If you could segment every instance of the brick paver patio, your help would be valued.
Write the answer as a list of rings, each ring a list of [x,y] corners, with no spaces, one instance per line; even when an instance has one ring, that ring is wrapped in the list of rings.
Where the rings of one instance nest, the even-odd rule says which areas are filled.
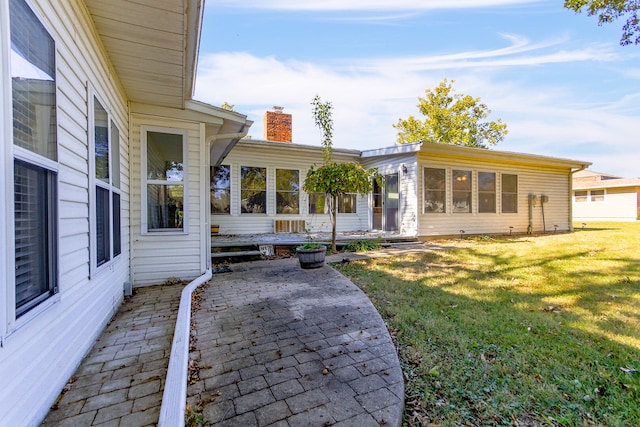
[[[173,334],[182,285],[142,287],[120,307],[116,316],[103,332],[66,387],[68,391],[61,394],[58,400],[43,422],[42,427],[59,426],[152,426],[157,424]]]
[[[188,402],[201,408],[208,425],[249,427],[254,426],[401,426],[403,406],[403,380],[395,350],[384,323],[366,296],[346,278],[328,266],[313,270],[301,270],[294,258],[232,265],[232,272],[214,275],[210,285],[204,288],[201,301],[193,317],[195,341],[190,355],[192,367],[199,366],[199,378],[188,386]],[[85,359],[41,426],[100,426],[118,427],[152,426],[157,424],[182,285],[141,288],[124,303]]]

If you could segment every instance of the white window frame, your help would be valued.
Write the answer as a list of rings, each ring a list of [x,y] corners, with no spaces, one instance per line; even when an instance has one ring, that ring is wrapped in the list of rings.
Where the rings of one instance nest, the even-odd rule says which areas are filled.
[[[589,203],[601,203],[606,201],[606,196],[607,194],[606,189],[593,189],[589,190],[589,195],[588,199]],[[598,194],[597,197],[602,197],[602,199],[600,200],[594,200],[594,196],[593,191],[602,192],[602,194]]]
[[[91,85],[87,83],[88,91],[88,110],[89,146],[88,154],[89,158],[89,193],[90,213],[89,217],[90,225],[90,277],[106,269],[120,258],[122,254],[122,235],[121,239],[121,254],[114,255],[114,227],[113,204],[113,194],[120,194],[120,219],[122,219],[122,191],[114,185],[114,158],[115,152],[112,131],[112,124],[116,126],[120,135],[121,131],[115,122],[111,110],[103,99]],[[95,100],[97,100],[106,112],[107,116],[108,154],[109,158],[108,167],[109,181],[108,183],[96,178],[95,145]],[[109,192],[108,210],[109,214],[109,259],[98,267],[97,260],[97,206],[96,193],[97,185]],[[121,144],[119,134],[117,144]]]
[[[422,206],[422,210],[421,214],[426,215],[441,215],[450,214],[450,209],[448,206],[449,189],[450,181],[450,168],[445,167],[437,165],[432,166],[430,165],[423,165],[422,168],[421,184],[422,190],[422,198],[421,202]],[[427,189],[425,184],[426,174],[426,169],[443,170],[444,172],[444,201],[443,212],[426,212],[426,205],[425,201]]]
[[[269,191],[269,178],[270,168],[266,166],[253,166],[246,164],[240,164],[238,173],[239,175],[238,187],[239,195],[238,199],[239,201],[239,211],[240,215],[246,216],[251,215],[268,215],[269,213],[270,205],[269,200],[270,196]],[[250,168],[265,169],[265,189],[259,191],[264,191],[265,195],[265,207],[264,212],[243,212],[242,209],[243,191],[250,191],[255,189],[245,189],[242,184],[243,184],[242,171],[243,168]],[[274,213],[276,208],[271,208]],[[274,182],[275,180],[275,173],[274,175]],[[274,195],[275,198],[275,192]]]
[[[275,203],[274,203],[276,215],[301,215],[301,195],[302,191],[301,176],[301,171],[298,169],[292,168],[276,167],[274,173],[274,193]],[[278,213],[278,193],[286,193],[284,194],[298,193],[298,213]],[[277,186],[277,182],[278,171],[294,171],[298,173],[298,189],[294,191],[295,190],[278,190]]]
[[[59,201],[59,141],[56,137],[56,161],[52,160],[13,144],[13,107],[10,56],[11,56],[10,37],[9,6],[8,2],[0,1],[0,77],[0,93],[3,97],[0,101],[0,136],[5,142],[0,150],[0,165],[4,165],[4,173],[0,173],[0,188],[4,191],[5,197],[0,197],[0,231],[0,238],[5,252],[0,256],[0,270],[4,275],[0,275],[0,347],[4,346],[8,337],[55,304],[60,302],[59,284],[60,280],[60,247],[59,240],[60,224]],[[15,239],[14,190],[14,160],[20,160],[45,169],[54,174],[56,214],[53,219],[55,227],[53,238],[56,244],[55,259],[52,266],[56,270],[53,294],[16,318],[15,277]],[[30,2],[24,1],[56,44],[54,33]],[[58,86],[58,80],[56,75],[56,118],[60,117]],[[57,49],[54,49],[54,61],[58,63]],[[56,122],[56,133],[59,126]]]
[[[498,172],[494,171],[480,170],[476,172],[476,181],[477,209],[477,213],[480,214],[494,215],[498,213]],[[494,198],[494,210],[491,212],[481,212],[481,194],[491,194],[485,191],[481,191],[480,186],[480,174],[494,174],[494,188],[493,192]]]
[[[515,215],[519,213],[520,209],[519,203],[520,191],[520,180],[519,173],[505,172],[500,172],[499,189],[499,200],[500,198],[499,207],[499,214],[504,215]],[[516,177],[515,208],[515,212],[503,212],[503,195],[504,191],[503,180],[504,175],[514,176]]]
[[[188,130],[180,128],[150,126],[143,124],[140,128],[141,148],[141,162],[140,166],[141,180],[141,234],[150,236],[154,235],[158,236],[173,235],[185,235],[189,234],[188,184],[189,176],[188,147]],[[182,136],[183,164],[183,181],[173,181],[151,180],[147,179],[147,136],[148,132],[164,133]],[[149,184],[170,185],[183,185],[183,229],[148,229],[147,206],[147,188]]]
[[[215,190],[219,190],[223,188],[219,187],[212,187],[213,181],[213,169],[220,167],[227,167],[229,170],[229,185],[228,189],[229,199],[229,212],[212,212],[212,206],[210,206],[209,211],[209,215],[214,215],[218,216],[231,215],[233,207],[233,193],[232,189],[233,187],[232,183],[233,169],[231,163],[222,164],[217,166],[210,166],[209,169],[210,172],[209,177],[209,189],[210,193]],[[211,196],[210,201],[211,203]]]

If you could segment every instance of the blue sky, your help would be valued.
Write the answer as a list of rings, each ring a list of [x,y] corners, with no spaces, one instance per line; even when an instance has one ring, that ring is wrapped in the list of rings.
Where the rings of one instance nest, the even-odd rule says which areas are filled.
[[[416,105],[426,88],[435,87],[445,78],[453,81],[456,92],[479,97],[493,111],[489,119],[501,118],[508,126],[509,134],[495,149],[583,160],[594,163],[590,169],[627,177],[640,177],[640,46],[620,47],[619,43],[622,21],[599,27],[596,18],[564,9],[562,0],[208,0],[206,4],[196,84],[195,99],[217,105],[228,102],[255,122],[249,133],[254,139],[263,139],[263,113],[277,104],[293,115],[293,142],[320,146],[320,131],[313,125],[310,102],[316,94],[333,103],[335,147],[369,149],[395,145],[397,133],[392,124],[411,115],[420,117]]]

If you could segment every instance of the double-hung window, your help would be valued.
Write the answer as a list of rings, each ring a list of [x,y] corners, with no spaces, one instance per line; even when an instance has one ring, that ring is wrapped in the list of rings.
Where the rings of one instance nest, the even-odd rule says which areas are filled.
[[[337,213],[356,213],[357,199],[357,193],[345,193],[338,196],[337,201],[338,199],[338,208]]]
[[[478,213],[496,213],[496,173],[492,172],[478,172]]]
[[[230,186],[231,182],[230,177],[230,166],[227,165],[211,166],[211,185],[210,189],[211,197],[211,214],[230,214]]]
[[[329,214],[329,200],[330,196],[325,193],[313,192],[315,193],[309,193],[308,197],[309,199],[309,214]]]
[[[281,169],[276,169],[276,214],[299,214],[299,190],[300,186],[299,171],[297,170]]]
[[[57,145],[55,50],[54,40],[24,0],[9,0],[11,49],[12,112],[13,118],[13,178],[15,277],[15,318],[19,317],[57,292],[58,270],[58,238],[57,185],[58,178]]]
[[[518,176],[514,174],[502,174],[501,177],[502,183],[501,181],[502,186],[501,199],[502,213],[518,213]]]
[[[266,194],[267,182],[266,178],[267,172],[267,168],[255,167],[241,166],[241,213],[266,213]]]
[[[187,228],[187,218],[185,214],[186,198],[186,179],[187,174],[186,151],[187,131],[168,129],[151,128],[143,126],[141,130],[143,151],[146,155],[146,164],[143,188],[143,196],[146,200],[143,222],[144,220],[143,232],[184,232]]]
[[[472,175],[471,171],[465,170],[452,170],[452,213],[472,213]]]
[[[424,168],[424,202],[423,213],[446,213],[446,169],[430,168]]]
[[[100,267],[121,253],[121,209],[120,180],[119,182],[120,172],[119,130],[98,98],[94,95],[92,99],[93,103],[92,117],[93,121],[93,145],[95,197],[94,201],[95,211],[94,241],[95,245],[95,267]]]

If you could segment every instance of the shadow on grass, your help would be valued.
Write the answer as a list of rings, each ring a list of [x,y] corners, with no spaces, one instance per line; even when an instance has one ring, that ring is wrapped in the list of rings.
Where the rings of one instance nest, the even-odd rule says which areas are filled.
[[[428,423],[486,425],[640,425],[640,372],[640,349],[637,325],[640,321],[640,309],[634,299],[640,290],[639,260],[632,257],[594,259],[594,251],[586,250],[525,260],[516,254],[487,252],[471,247],[454,249],[455,256],[442,252],[427,252],[419,256],[354,262],[338,268],[365,291],[392,328],[396,329],[400,355],[407,380],[405,422],[409,425],[424,425]],[[613,264],[603,271],[602,265]]]

